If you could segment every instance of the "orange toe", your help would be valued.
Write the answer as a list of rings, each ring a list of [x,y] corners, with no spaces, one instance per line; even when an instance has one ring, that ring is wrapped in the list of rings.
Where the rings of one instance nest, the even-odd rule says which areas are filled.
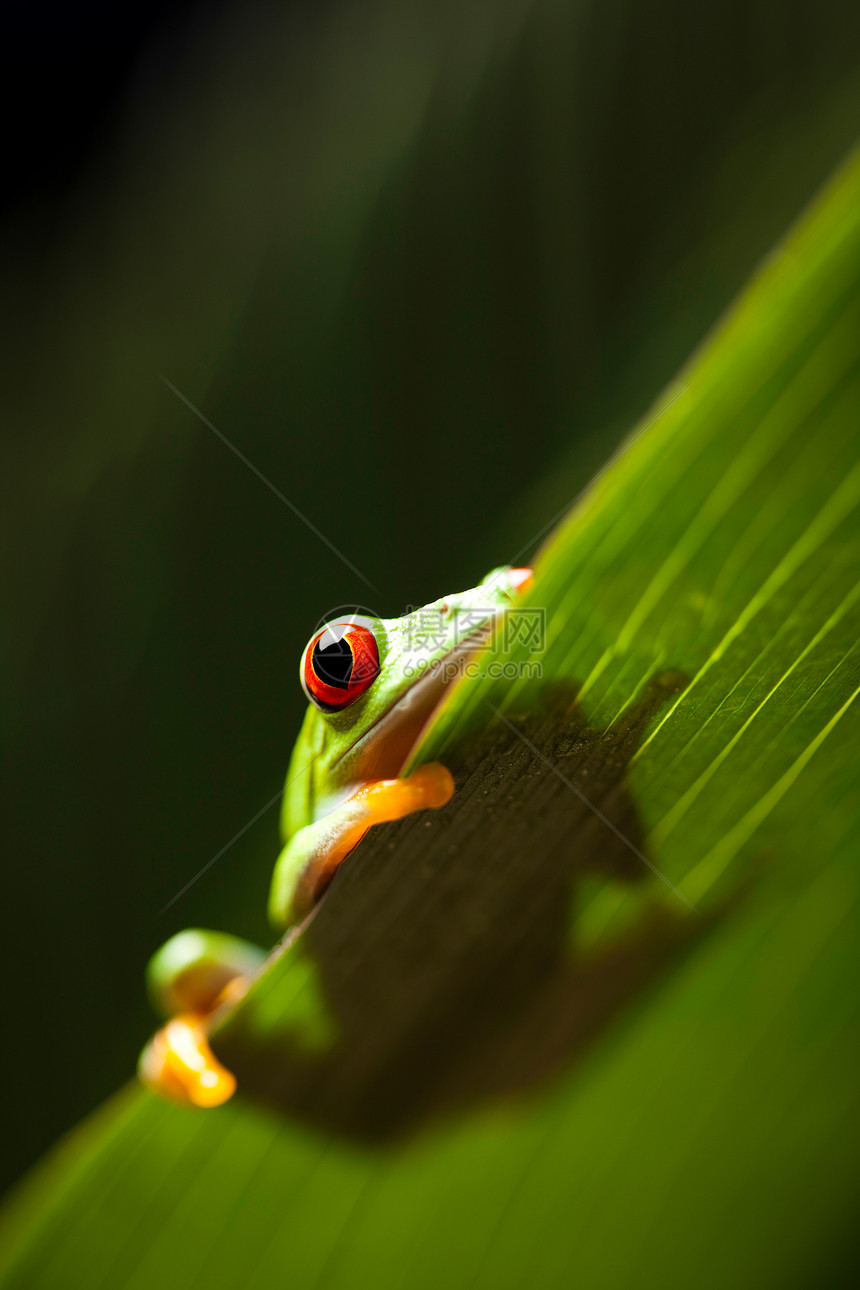
[[[417,810],[430,808],[437,809],[447,803],[453,795],[455,786],[451,772],[439,763],[431,763],[421,767],[410,776],[397,779],[377,781],[366,786],[354,795],[356,799],[361,799],[367,810],[366,828],[373,824],[399,819]]]
[[[144,1050],[139,1063],[139,1076],[146,1085],[164,1097],[181,1104],[207,1108],[221,1105],[231,1097],[236,1087],[235,1077],[215,1058],[208,1041],[202,1018],[193,1014],[184,1014],[174,1018],[158,1031]]]

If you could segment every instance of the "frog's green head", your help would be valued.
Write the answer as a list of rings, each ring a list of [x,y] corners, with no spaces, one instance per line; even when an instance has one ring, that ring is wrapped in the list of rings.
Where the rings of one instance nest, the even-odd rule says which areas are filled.
[[[312,798],[315,813],[323,813],[364,782],[397,776],[449,685],[462,673],[464,664],[488,639],[493,622],[512,605],[532,580],[530,569],[496,569],[475,589],[440,599],[403,617],[389,620],[354,615],[329,622],[312,636],[302,656],[300,670],[302,685],[312,705],[304,726],[302,744],[314,757]]]

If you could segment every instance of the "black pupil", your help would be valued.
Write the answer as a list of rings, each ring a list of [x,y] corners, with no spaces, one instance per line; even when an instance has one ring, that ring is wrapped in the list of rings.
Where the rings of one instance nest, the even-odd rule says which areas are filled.
[[[313,651],[312,664],[316,676],[325,684],[340,689],[347,689],[353,672],[353,654],[347,640],[343,638],[329,644],[326,648],[322,648],[322,641],[318,642]]]

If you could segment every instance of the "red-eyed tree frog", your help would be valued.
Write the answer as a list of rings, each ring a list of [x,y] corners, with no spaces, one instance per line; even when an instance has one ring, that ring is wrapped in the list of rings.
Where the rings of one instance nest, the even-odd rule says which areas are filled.
[[[274,869],[269,898],[269,917],[278,929],[289,929],[301,921],[317,903],[342,862],[372,825],[447,804],[454,792],[453,776],[441,763],[426,764],[404,778],[400,774],[447,689],[489,637],[491,626],[532,582],[530,569],[503,568],[492,571],[476,589],[442,599],[398,619],[387,620],[357,615],[338,618],[314,633],[301,656],[300,679],[310,704],[288,769],[281,820],[284,845]],[[236,1086],[235,1078],[213,1056],[207,1040],[207,1021],[215,1009],[239,997],[267,955],[262,949],[223,933],[191,929],[173,936],[151,959],[147,969],[149,991],[158,1009],[171,1018],[144,1048],[138,1072],[145,1083],[171,1099],[187,1105],[215,1106],[229,1099]]]

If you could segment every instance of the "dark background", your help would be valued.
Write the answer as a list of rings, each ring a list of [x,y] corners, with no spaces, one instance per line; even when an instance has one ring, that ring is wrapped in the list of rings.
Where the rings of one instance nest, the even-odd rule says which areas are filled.
[[[3,487],[4,1148],[2,1181],[10,1182],[59,1135],[127,1078],[153,1023],[141,988],[144,962],[161,941],[185,924],[218,926],[266,941],[265,896],[278,843],[272,807],[165,913],[162,908],[278,791],[303,710],[296,663],[309,632],[326,611],[357,599],[386,616],[468,585],[516,554],[585,483],[697,344],[760,259],[858,136],[860,15],[831,0],[688,5],[681,0],[470,0],[466,3],[126,4],[88,3],[65,11],[21,9],[3,17],[7,137],[3,171],[4,470]],[[376,585],[370,590],[158,379],[161,372]]]

